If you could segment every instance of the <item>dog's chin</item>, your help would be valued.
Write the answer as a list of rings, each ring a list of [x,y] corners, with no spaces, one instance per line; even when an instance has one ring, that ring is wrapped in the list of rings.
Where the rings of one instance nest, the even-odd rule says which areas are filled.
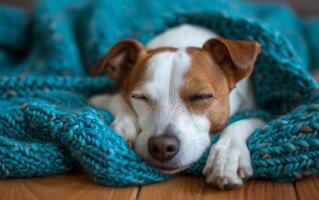
[[[176,168],[171,168],[161,167],[157,167],[158,170],[167,175],[171,175],[179,173],[183,171],[189,167],[189,165],[185,166]]]
[[[152,164],[150,164],[161,172],[167,175],[171,175],[179,173],[183,171],[189,167],[191,165],[187,165],[179,167],[170,167],[160,166]]]

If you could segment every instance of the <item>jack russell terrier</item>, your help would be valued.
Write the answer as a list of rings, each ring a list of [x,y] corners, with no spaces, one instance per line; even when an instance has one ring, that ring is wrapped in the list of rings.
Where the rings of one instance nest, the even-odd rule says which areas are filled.
[[[180,172],[198,160],[210,143],[209,135],[224,128],[226,122],[230,116],[240,110],[254,107],[254,98],[250,82],[247,77],[251,74],[261,45],[253,41],[233,41],[217,37],[212,31],[202,27],[184,24],[168,30],[154,38],[146,47],[134,40],[124,40],[120,41],[110,48],[109,52],[104,56],[93,74],[99,75],[105,67],[110,77],[119,83],[121,87],[119,93],[96,96],[89,101],[93,104],[108,109],[115,117],[111,127],[127,141],[129,145],[134,146],[136,153],[147,162],[167,174]],[[222,189],[236,187],[242,185],[244,181],[252,175],[252,170],[249,151],[246,145],[246,140],[256,128],[263,126],[266,122],[253,118],[235,122],[225,128],[216,144],[211,147],[208,159],[203,172],[207,182],[215,185]]]

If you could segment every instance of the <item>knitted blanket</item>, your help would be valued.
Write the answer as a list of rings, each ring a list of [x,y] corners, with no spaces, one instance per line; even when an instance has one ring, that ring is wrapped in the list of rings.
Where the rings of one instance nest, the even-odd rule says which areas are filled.
[[[213,3],[209,0],[203,0],[199,3],[192,0],[175,1],[167,0],[156,1],[138,0],[107,1],[103,0],[79,1],[49,1],[41,0],[31,14],[6,6],[0,6],[0,178],[44,176],[62,174],[80,167],[95,181],[106,185],[123,186],[142,184],[165,180],[169,178],[154,168],[144,163],[109,126],[112,121],[112,115],[106,110],[89,105],[86,99],[92,95],[106,92],[117,86],[108,78],[104,77],[92,78],[87,75],[101,55],[117,40],[128,37],[135,38],[145,43],[155,35],[170,27],[183,23],[197,24],[211,29],[226,38],[256,40],[263,46],[252,77],[257,104],[262,110],[249,110],[234,115],[228,122],[250,117],[259,117],[269,121],[268,125],[255,131],[248,141],[255,178],[263,178],[279,181],[290,181],[319,172],[319,93],[315,90],[318,86],[307,71],[307,67],[319,66],[319,56],[315,55],[319,48],[319,20],[303,21],[297,18],[291,10],[282,5],[255,5],[234,1],[218,0]],[[207,150],[200,160],[186,170],[187,173],[200,174],[207,158]],[[211,137],[212,144],[218,139],[218,133]]]

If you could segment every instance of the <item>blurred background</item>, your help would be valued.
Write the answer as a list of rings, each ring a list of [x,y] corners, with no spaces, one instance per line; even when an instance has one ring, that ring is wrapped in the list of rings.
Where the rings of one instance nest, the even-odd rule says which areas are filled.
[[[319,14],[319,0],[246,0],[244,1],[251,2],[257,2],[255,3],[264,2],[276,2],[285,3],[293,7],[300,17],[301,16],[305,17],[318,16]],[[0,3],[3,3],[17,6],[25,9],[29,11],[32,10],[33,7],[36,1],[37,0],[0,0]]]

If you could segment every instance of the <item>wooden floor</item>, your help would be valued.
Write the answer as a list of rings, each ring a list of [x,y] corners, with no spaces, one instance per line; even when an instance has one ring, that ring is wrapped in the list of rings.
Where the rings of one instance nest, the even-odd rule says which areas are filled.
[[[181,176],[166,182],[148,185],[141,187],[137,187],[117,188],[107,187],[95,184],[84,175],[80,173],[75,173],[67,175],[43,178],[21,179],[0,180],[0,200],[6,200],[15,199],[28,200],[39,199],[44,200],[48,199],[57,200],[64,199],[85,200],[89,199],[118,200],[132,200],[136,199],[143,200],[159,199],[168,200],[187,200],[230,199],[238,200],[247,199],[255,200],[274,199],[282,199],[293,200],[297,199],[304,200],[312,200],[319,199],[319,176],[310,178],[294,183],[274,183],[267,181],[262,181],[258,180],[250,181],[244,186],[236,190],[222,191],[205,184],[201,177]]]

